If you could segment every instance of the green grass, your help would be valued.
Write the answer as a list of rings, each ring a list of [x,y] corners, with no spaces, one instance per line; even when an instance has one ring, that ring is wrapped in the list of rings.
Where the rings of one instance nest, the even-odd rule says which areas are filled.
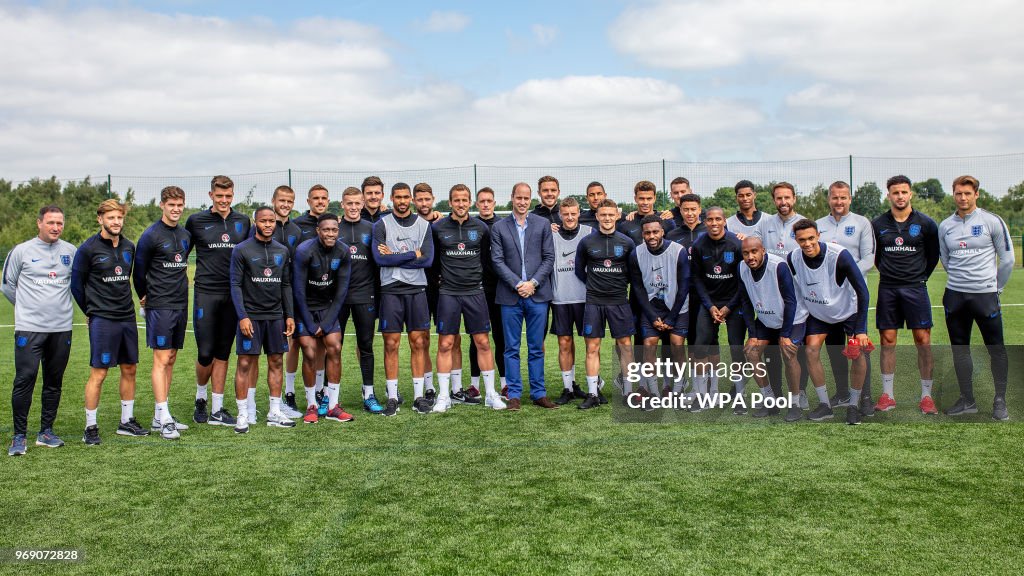
[[[584,413],[571,408],[547,412],[528,406],[516,415],[460,406],[445,415],[418,416],[408,408],[392,419],[361,414],[349,425],[327,422],[290,431],[257,427],[241,438],[221,427],[193,427],[177,442],[114,436],[119,410],[114,372],[104,388],[99,417],[104,445],[86,448],[79,440],[84,423],[81,394],[88,371],[87,333],[77,326],[57,428],[69,445],[57,451],[30,446],[27,457],[0,460],[0,547],[71,547],[85,550],[86,562],[63,566],[0,563],[0,574],[442,573],[845,574],[1017,573],[1024,564],[1024,501],[1020,498],[1022,409],[1006,424],[960,425],[911,417],[916,376],[910,355],[898,369],[901,423],[882,426],[887,414],[862,427],[753,421],[750,417],[721,416],[670,424],[618,424],[607,409]],[[188,340],[171,391],[172,412],[184,420],[192,413],[194,341]],[[13,329],[0,328],[0,397],[9,398],[13,372]],[[344,352],[343,405],[358,407],[355,358],[349,342]],[[140,422],[151,418],[150,362],[144,350],[137,406]],[[1020,344],[1024,307],[1005,307],[1007,341]],[[548,339],[548,390],[560,389],[553,341]],[[1024,303],[1024,281],[1014,280],[1002,297],[1005,304]],[[0,402],[0,435],[10,438],[10,410]],[[931,283],[932,304],[939,303],[944,275],[940,270]],[[935,343],[947,341],[940,310],[936,310]],[[12,324],[12,308],[0,304],[0,324]],[[28,424],[33,432],[38,420],[38,390]],[[412,396],[404,355],[402,389]],[[1020,375],[1011,371],[1011,388],[1019,393]],[[1010,366],[1021,366],[1020,350],[1013,350]],[[258,403],[266,405],[265,387],[261,383]],[[935,348],[941,363],[949,349]]]

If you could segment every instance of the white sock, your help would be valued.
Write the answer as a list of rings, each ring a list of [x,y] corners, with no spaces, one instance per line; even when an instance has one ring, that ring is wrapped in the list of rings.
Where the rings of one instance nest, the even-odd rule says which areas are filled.
[[[480,377],[478,376],[471,376],[471,388],[478,390],[480,389],[479,384]]]
[[[425,372],[422,381],[424,385],[427,390],[434,390],[433,377],[434,373],[432,371],[428,372]],[[417,398],[423,394],[417,394],[416,396]]]
[[[598,376],[589,376],[589,374],[586,378],[588,390],[588,394],[596,395],[598,390]],[[565,372],[562,373],[565,374]]]
[[[97,414],[98,408],[93,410],[85,409],[86,415],[86,427],[97,425]]]
[[[565,390],[572,391],[573,377],[573,370],[564,370],[561,372],[562,378],[563,386]]]
[[[850,402],[851,406],[859,407],[860,404],[861,390],[857,390],[850,388]]]
[[[718,378],[715,374],[709,377],[709,392],[713,395],[717,395],[719,391],[718,386],[719,383]]]
[[[818,397],[819,401],[829,406],[829,400],[827,386],[823,385],[819,387],[815,386],[815,391]],[[852,401],[852,395],[851,397],[851,403]]]
[[[247,421],[247,410],[248,402],[246,398],[241,400],[236,400],[238,415],[237,420],[239,423],[243,423]]]
[[[698,375],[694,377],[694,389],[693,391],[697,394],[707,394],[707,376]]]
[[[494,379],[495,373],[494,369],[489,371],[482,371],[481,375],[483,379],[486,392],[487,396],[496,395],[498,393],[495,389],[495,384]]]
[[[888,395],[894,399],[894,374],[883,374],[881,375],[883,386],[883,393]]]
[[[196,400],[207,400],[207,385],[201,385],[197,383]]]
[[[684,383],[685,383],[683,378],[678,378],[675,382],[672,387],[673,393],[677,395],[681,393],[684,387]]]
[[[255,396],[256,388],[249,388],[247,392],[248,412],[249,414],[254,415],[256,414],[256,405]]]
[[[154,420],[157,422],[161,422],[161,411],[160,404],[155,402],[154,405]]]
[[[374,395],[374,387],[371,385],[362,385],[362,394],[364,401]]]
[[[386,387],[388,398],[397,400],[398,394],[398,383],[397,379],[393,380],[386,380]]]
[[[930,380],[921,379],[922,398],[931,396],[933,383],[933,380],[929,379]]]
[[[224,394],[212,393],[212,399],[211,414],[221,411],[223,408],[223,404]]]
[[[424,394],[424,378],[413,378],[414,392],[414,399],[422,397]]]
[[[269,396],[269,407],[268,414],[273,413],[275,414],[280,413],[281,398],[277,397]]]
[[[315,382],[318,390],[322,390],[325,382],[325,370],[317,370],[315,374]]]
[[[502,388],[506,388],[507,386],[507,384],[506,377],[502,376],[500,376],[500,384]]]
[[[451,392],[454,393],[458,392],[462,390],[462,369],[452,369],[450,373],[450,378]]]
[[[767,386],[759,388],[763,398],[771,398],[775,397],[774,393],[771,386]]]
[[[173,419],[169,411],[168,407],[167,402],[163,402],[156,405],[158,417],[158,421],[162,424],[173,422]]]
[[[295,389],[296,372],[285,372],[285,392],[294,394]]]
[[[451,377],[450,373],[438,373],[439,397],[442,400],[448,399],[453,391],[451,387]]]
[[[127,423],[130,419],[134,417],[134,400],[121,400],[121,423]]]
[[[314,387],[304,387],[305,394],[306,398],[306,406],[317,406],[316,395],[316,391]]]
[[[327,383],[327,392],[329,399],[329,404],[328,408],[332,409],[338,404],[338,400],[340,389],[340,383]]]
[[[745,379],[737,382],[735,386],[736,390],[736,394],[741,396],[744,394],[745,390],[745,383],[746,383]]]
[[[318,377],[314,379],[314,387],[316,392],[319,393],[323,391],[324,385],[323,379]]]

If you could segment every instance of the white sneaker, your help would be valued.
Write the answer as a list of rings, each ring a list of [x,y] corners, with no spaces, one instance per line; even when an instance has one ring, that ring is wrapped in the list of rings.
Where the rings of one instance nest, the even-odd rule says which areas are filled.
[[[276,410],[268,413],[266,417],[266,422],[268,427],[277,427],[288,428],[295,427],[296,423],[292,420],[286,417],[282,412]]]
[[[452,405],[450,398],[444,398],[439,396],[436,401],[432,409],[432,412],[437,413],[443,413],[447,411]]]
[[[249,427],[247,415],[245,412],[240,412],[237,417],[236,422],[233,429],[235,433],[240,434],[244,434],[249,431]]]
[[[247,414],[248,424],[258,424],[258,411],[248,411]]]
[[[488,394],[485,399],[485,406],[491,408],[495,410],[503,410],[507,408],[506,403],[502,400],[498,394]]]
[[[300,412],[292,408],[286,404],[282,402],[280,409],[282,414],[286,417],[290,419],[295,419],[304,417],[304,413]]]
[[[154,417],[151,423],[151,430],[156,431],[162,431],[163,424]],[[189,429],[188,425],[180,422],[172,416],[172,420],[175,426],[176,430],[187,430]]]
[[[174,421],[162,425],[161,429],[161,437],[165,439],[172,440],[180,438],[180,434],[177,429]]]

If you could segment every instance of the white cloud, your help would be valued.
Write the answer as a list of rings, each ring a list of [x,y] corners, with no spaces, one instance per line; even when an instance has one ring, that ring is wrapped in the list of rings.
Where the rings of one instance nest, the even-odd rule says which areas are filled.
[[[422,31],[433,33],[450,33],[459,32],[465,29],[470,23],[470,17],[462,13],[456,12],[433,11],[425,21],[419,23],[418,26]]]
[[[557,37],[558,33],[558,29],[556,26],[540,24],[533,24],[531,27],[531,31],[534,40],[538,45],[545,46],[551,44]]]

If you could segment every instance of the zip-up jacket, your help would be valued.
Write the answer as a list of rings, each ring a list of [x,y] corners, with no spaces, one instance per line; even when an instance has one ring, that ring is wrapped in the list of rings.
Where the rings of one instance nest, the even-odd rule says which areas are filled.
[[[3,269],[2,292],[14,306],[15,329],[21,331],[47,333],[72,331],[73,307],[70,289],[72,265],[76,252],[75,246],[61,239],[51,244],[36,237],[18,245],[8,253]]]
[[[190,233],[192,243],[196,252],[196,267],[194,279],[194,287],[197,292],[220,294],[227,294],[230,289],[230,266],[231,252],[237,244],[248,238],[251,225],[249,218],[243,214],[232,209],[225,218],[211,209],[191,214],[185,224],[185,229]]]
[[[85,241],[78,249],[72,266],[71,291],[79,307],[87,317],[98,317],[113,321],[134,321],[134,302],[132,297],[131,276],[132,267],[135,260],[135,245],[129,240],[121,235],[117,247],[98,233]]]
[[[709,234],[702,235],[693,244],[691,254],[691,276],[702,305],[709,310],[713,306],[727,307],[732,311],[736,311],[740,301],[740,284],[739,269],[742,259],[742,243],[735,234],[726,230],[723,237],[717,240],[712,239]]]
[[[192,247],[190,233],[180,225],[172,227],[165,224],[161,218],[143,232],[136,247],[135,262],[132,272],[133,283],[137,295],[141,298],[146,297],[146,308],[154,309],[188,310],[188,257]]]
[[[610,234],[605,234],[597,230],[580,241],[577,249],[574,272],[578,278],[586,284],[586,304],[615,305],[627,303],[628,289],[630,278],[628,267],[629,256],[635,246],[629,237],[617,231]]]
[[[330,249],[323,245],[318,237],[301,243],[297,249],[292,267],[293,277],[292,281],[295,309],[298,320],[304,324],[310,334],[315,334],[318,325],[325,333],[337,318],[345,300],[350,281],[351,257],[349,246],[339,240]],[[314,322],[310,311],[326,310],[319,325]]]
[[[232,301],[239,319],[268,320],[294,318],[291,284],[290,255],[288,248],[275,240],[264,242],[253,237],[237,245],[233,251],[230,281]]]
[[[435,222],[432,227],[434,245],[440,265],[440,294],[455,295],[473,295],[483,291],[483,262],[490,260],[490,229],[486,224],[477,218],[469,216],[462,224],[449,216]]]
[[[379,291],[379,271],[371,253],[371,244],[373,232],[373,225],[368,220],[362,219],[356,222],[350,222],[342,218],[339,222],[339,241],[343,241],[348,247],[351,263],[349,285],[345,302],[351,304],[364,304],[373,302]]]
[[[875,254],[875,264],[879,272],[879,285],[896,287],[925,284],[940,260],[938,226],[929,216],[912,209],[910,214],[904,222],[897,222],[890,211],[883,213],[871,222],[877,247]]]

